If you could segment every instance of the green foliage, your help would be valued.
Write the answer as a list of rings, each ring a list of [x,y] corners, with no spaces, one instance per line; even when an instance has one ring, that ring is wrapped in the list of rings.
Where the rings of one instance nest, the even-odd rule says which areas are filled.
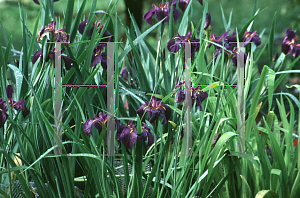
[[[106,11],[96,11],[97,0],[89,1],[67,1],[63,24],[55,16],[53,1],[45,0],[40,6],[40,10],[34,24],[34,32],[29,32],[25,6],[20,4],[20,18],[22,30],[22,47],[18,65],[12,62],[17,51],[12,46],[13,34],[0,49],[0,95],[7,105],[23,98],[30,113],[25,119],[19,111],[8,105],[7,112],[1,108],[1,122],[5,111],[8,116],[4,125],[0,130],[0,194],[6,197],[12,197],[16,191],[24,197],[82,197],[233,197],[299,197],[300,148],[295,142],[299,138],[300,106],[299,99],[289,93],[275,91],[283,83],[287,74],[300,72],[293,69],[299,57],[291,63],[287,61],[284,54],[280,55],[276,62],[272,60],[276,28],[279,18],[274,15],[267,44],[263,43],[261,47],[256,47],[252,43],[246,50],[248,60],[244,67],[234,66],[223,45],[216,44],[203,34],[206,14],[209,10],[208,1],[204,1],[202,17],[194,25],[192,16],[193,6],[197,1],[189,3],[184,13],[180,12],[180,20],[173,22],[173,10],[168,25],[160,21],[143,31],[139,28],[131,12],[131,27],[127,27],[116,10],[120,2],[111,0]],[[141,136],[143,123],[150,129],[149,134],[154,137],[154,144],[148,147],[147,143],[137,139],[132,149],[126,148],[121,141],[115,140],[114,148],[116,156],[107,156],[105,141],[110,132],[104,127],[99,131],[93,126],[90,137],[85,133],[83,125],[101,112],[104,114],[108,111],[106,106],[107,88],[99,87],[62,87],[62,119],[57,121],[63,131],[57,138],[54,111],[54,89],[58,87],[54,83],[54,59],[47,60],[52,45],[43,40],[37,43],[38,30],[54,20],[58,22],[56,29],[66,27],[65,31],[70,34],[70,46],[63,52],[63,56],[69,55],[73,64],[70,70],[65,69],[66,63],[62,64],[62,84],[84,85],[107,84],[107,71],[100,66],[90,67],[94,52],[106,30],[114,35],[115,42],[119,42],[118,37],[119,31],[124,31],[127,37],[126,42],[114,45],[115,83],[115,118],[126,128],[130,119],[137,127],[137,135]],[[196,105],[191,108],[191,126],[185,122],[187,103],[177,104],[175,99],[178,89],[174,89],[175,85],[184,80],[184,46],[176,53],[170,53],[166,47],[168,42],[178,33],[185,37],[188,32],[192,32],[192,37],[200,39],[199,50],[191,60],[191,73],[193,86],[200,85],[200,90],[209,94],[202,102],[203,112]],[[163,125],[160,118],[151,123],[147,119],[144,123],[137,114],[137,109],[147,101],[151,101],[153,97],[159,98],[163,103],[171,108],[172,112],[167,124]],[[254,23],[263,11],[257,11],[255,2],[253,15],[245,24],[238,34],[240,41],[246,31],[254,27]],[[226,32],[233,26],[234,11],[231,11],[227,23],[226,14],[221,6],[222,19]],[[268,54],[268,64],[264,66],[260,75],[253,69],[264,54]],[[84,11],[86,7],[90,9],[84,35],[78,33],[79,24],[84,20]],[[212,55],[209,43],[221,48],[221,55],[215,59]],[[245,128],[245,138],[242,142],[244,153],[238,153],[241,145],[237,143],[241,129]],[[31,59],[37,50],[44,50],[43,57],[33,64]],[[14,87],[13,102],[6,95],[7,84]],[[89,38],[91,27],[97,28],[98,16],[101,16],[99,28],[103,25],[100,35],[95,30]],[[127,80],[119,76],[124,67],[131,68]],[[152,33],[157,33],[159,38],[154,46],[148,39]],[[237,104],[244,104],[245,115],[237,109]],[[72,15],[78,3],[78,12],[74,20]],[[188,141],[192,141],[190,150],[186,150]],[[119,168],[116,164],[117,160],[123,161]],[[295,87],[299,89],[299,85],[292,85],[287,88]],[[61,136],[61,148],[57,142]],[[114,136],[120,133],[116,128]],[[185,131],[190,128],[190,136]],[[268,106],[267,111],[262,108]],[[165,48],[165,57],[162,55]]]

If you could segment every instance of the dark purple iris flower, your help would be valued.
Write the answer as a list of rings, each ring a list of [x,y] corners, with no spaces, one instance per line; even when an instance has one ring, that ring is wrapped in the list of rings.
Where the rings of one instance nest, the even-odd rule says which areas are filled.
[[[188,5],[191,0],[179,0],[178,5],[179,8],[184,12],[186,9]],[[178,0],[173,0],[173,7],[175,8],[177,1]],[[203,5],[203,0],[198,0],[201,5]]]
[[[261,44],[261,40],[256,32],[255,30],[255,32],[251,32],[245,31],[245,32],[242,38],[242,42],[246,42],[245,43],[244,45],[246,46],[249,42],[253,42],[256,46],[259,46]]]
[[[202,104],[201,106],[202,101],[203,101],[208,97],[208,93],[201,90],[200,91],[200,86],[198,86],[194,88],[192,86],[191,91],[191,95],[192,105],[194,105],[195,100],[196,102],[196,106],[198,106],[200,107],[200,111],[203,111]],[[183,83],[179,82],[179,84],[178,84],[174,87],[173,91],[179,87],[181,88],[177,91],[177,95],[175,99],[175,102],[181,104],[185,99],[185,92],[182,88],[185,84],[185,80]]]
[[[114,38],[113,36],[109,31],[105,30],[103,34],[103,37],[109,37],[107,38],[101,39],[100,42],[111,42]],[[84,21],[79,24],[79,28],[78,29],[79,33],[83,35],[84,31],[85,31],[88,20],[86,20]],[[95,22],[93,22],[92,26],[89,32],[88,33],[89,37],[91,37],[94,29],[95,29]],[[103,25],[99,28],[101,21],[101,20],[97,22],[97,29],[98,29],[100,30],[97,32],[100,34],[104,26]]]
[[[286,31],[286,37],[285,37],[281,46],[282,52],[286,55],[290,54],[293,49],[293,57],[295,58],[299,56],[300,52],[300,44],[297,44],[297,40],[296,40],[298,36],[296,35],[294,31],[287,28]]]
[[[69,58],[71,56],[67,55],[62,55],[62,57],[61,57],[64,61],[65,62],[66,70],[70,70],[73,65],[73,61]],[[43,50],[38,50],[34,55],[32,61],[33,65],[37,61],[40,57],[42,61],[43,59]],[[45,61],[48,62],[49,60],[50,59],[54,61],[55,57],[55,47],[53,52],[53,50],[50,51],[49,55],[46,59]],[[61,51],[62,54],[65,49],[64,47]]]
[[[21,99],[18,101],[17,102],[13,101],[12,95],[13,93],[13,87],[10,85],[8,85],[6,90],[8,101],[11,107],[12,107],[18,111],[18,110],[22,110],[22,114],[24,118],[25,117],[30,113],[30,110],[27,109],[25,105],[25,102],[27,102],[23,99]]]
[[[200,39],[197,39],[191,40],[192,33],[190,31],[187,36],[180,36],[178,32],[178,35],[174,37],[168,42],[167,47],[170,52],[174,53],[178,52],[181,47],[180,46],[181,43],[185,43],[188,42],[188,43],[192,42],[191,45],[191,54],[193,57],[197,50],[198,52],[200,48]],[[185,45],[183,45],[183,46],[185,50]]]
[[[224,43],[228,43],[227,39],[225,38],[227,37],[230,30],[228,30],[228,31],[217,37],[216,37],[214,32],[211,36],[211,41],[216,43],[220,45],[223,45],[223,40],[224,42]],[[220,47],[215,45],[216,49],[219,49]],[[211,44],[210,42],[209,47],[211,47],[212,43]]]
[[[143,17],[147,22],[148,24],[152,26],[152,16],[155,14],[157,20],[160,21],[166,17],[167,17],[163,22],[163,24],[166,24],[169,20],[170,16],[170,12],[171,8],[169,5],[169,2],[166,2],[166,4],[160,3],[158,7],[153,4],[152,3],[152,7],[155,9],[150,9],[148,12],[143,15]],[[180,14],[178,10],[174,7],[173,8],[173,18],[174,22],[178,20]]]
[[[141,141],[146,141],[148,138],[148,144],[146,145],[150,146],[154,143],[154,139],[151,134],[149,128],[145,127],[145,123],[142,127],[142,134],[138,135],[137,134],[137,130],[135,124],[134,126],[132,121],[129,121],[129,126],[123,125],[122,124],[118,130],[117,135],[116,137],[118,141],[119,139],[125,147],[131,149],[134,145],[137,139],[138,139]]]
[[[145,121],[145,116],[143,116],[145,111],[147,112],[150,117],[150,118],[149,122],[151,123],[162,116],[164,120],[163,120],[162,124],[165,125],[170,118],[171,116],[171,108],[167,105],[166,105],[159,99],[153,96],[151,101],[145,101],[145,104],[144,104],[136,111],[142,120],[143,121]]]
[[[13,93],[13,87],[10,85],[8,85],[6,89],[6,92],[8,100],[9,105],[13,108],[17,110],[17,111],[22,110],[22,114],[24,118],[30,113],[30,110],[27,109],[25,105],[25,102],[27,102],[23,99],[18,100],[20,101],[13,101],[12,95]],[[6,120],[8,116],[6,112],[8,111],[7,106],[5,100],[4,102],[2,96],[0,99],[0,127],[3,127]]]
[[[208,27],[210,31],[211,29],[212,31],[213,25],[212,27],[212,22],[210,13],[206,13],[206,17],[205,21],[204,30],[207,30]]]
[[[67,47],[69,47],[70,35],[63,31],[66,28],[59,29],[55,31],[55,29],[56,21],[52,21],[48,26],[42,27],[43,28],[39,31],[37,41],[40,42],[40,39],[47,35],[47,34],[51,33],[51,36],[55,39],[52,41],[57,42],[64,42],[64,45]]]
[[[90,67],[94,67],[96,65],[101,62],[101,64],[104,70],[108,69],[107,68],[107,54],[105,52],[101,52],[104,50],[105,44],[99,44],[94,50],[92,56],[91,63]]]
[[[83,125],[83,129],[84,131],[87,135],[89,138],[91,135],[93,126],[95,126],[97,130],[101,132],[102,131],[102,127],[105,127],[105,125],[107,121],[108,118],[106,113],[104,116],[102,112],[100,112],[98,118],[95,114],[94,117],[94,119],[87,119],[85,123]]]
[[[39,1],[37,0],[33,0],[33,2],[39,5],[40,5]],[[53,2],[56,2],[60,0],[58,0],[53,0]]]

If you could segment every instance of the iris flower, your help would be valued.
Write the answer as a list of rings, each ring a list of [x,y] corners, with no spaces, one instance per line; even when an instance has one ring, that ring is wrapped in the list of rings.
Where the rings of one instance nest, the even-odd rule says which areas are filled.
[[[137,130],[135,124],[134,126],[132,121],[129,121],[129,125],[128,126],[124,125],[121,125],[117,133],[117,140],[120,140],[125,147],[131,149],[134,145],[137,139],[138,139],[141,141],[146,141],[148,138],[148,144],[146,145],[150,146],[154,143],[154,139],[150,133],[150,129],[146,127],[145,128],[145,123],[142,127],[142,134],[138,135],[137,134]]]
[[[171,108],[167,105],[166,105],[159,99],[153,96],[151,101],[146,101],[136,112],[144,122],[145,118],[143,115],[145,111],[147,112],[150,117],[150,118],[149,122],[153,122],[157,119],[158,119],[162,116],[164,120],[163,120],[162,124],[165,125],[170,118],[171,116]]]
[[[25,102],[27,102],[23,99],[18,100],[20,101],[13,101],[12,95],[13,93],[13,87],[10,85],[8,85],[6,89],[6,92],[7,96],[9,105],[13,108],[17,110],[17,111],[22,110],[22,114],[24,118],[30,113],[30,110],[27,109],[25,105]],[[5,102],[1,96],[0,101],[0,127],[3,127],[6,120],[8,116],[6,112],[7,112],[8,108],[7,110],[6,100]]]
[[[178,32],[178,35],[174,37],[168,42],[167,47],[170,52],[174,53],[178,52],[181,47],[180,48],[180,43],[183,43],[188,42],[188,43],[192,42],[191,45],[191,50],[192,56],[194,55],[196,51],[199,51],[200,47],[200,43],[197,42],[200,42],[200,39],[197,39],[191,40],[192,33],[190,31],[187,36],[180,36]],[[183,46],[185,50],[185,45],[183,45]]]
[[[255,30],[255,32],[251,32],[245,31],[245,32],[242,38],[242,42],[245,42],[245,47],[249,42],[253,42],[256,46],[259,46],[261,44],[261,40],[256,32]]]
[[[155,9],[150,9],[148,12],[143,15],[143,17],[147,22],[148,24],[152,26],[152,16],[155,14],[157,20],[160,21],[166,17],[167,17],[163,22],[163,24],[166,24],[169,20],[170,16],[170,12],[171,8],[169,5],[169,2],[166,2],[166,4],[160,3],[158,7],[153,4],[152,3],[152,7]],[[178,20],[180,14],[178,10],[173,7],[173,18],[174,22]]]
[[[210,27],[210,31],[213,27],[212,24],[211,17],[210,13],[206,13],[206,17],[205,21],[204,30],[208,30],[206,29]]]
[[[227,39],[228,40],[226,37],[227,37],[230,30],[228,30],[228,31],[217,37],[216,37],[214,32],[211,36],[211,41],[216,43],[220,45],[223,45],[223,40],[224,42],[224,43],[228,43]],[[216,49],[217,49],[221,48],[219,47],[215,45]],[[210,42],[209,47],[211,47],[212,43],[211,44]]]
[[[297,40],[296,40],[298,36],[296,35],[294,31],[287,28],[286,31],[286,37],[285,37],[281,46],[282,52],[286,55],[290,54],[293,49],[293,57],[295,58],[299,56],[300,52],[300,44],[297,44]]]
[[[90,67],[94,67],[96,65],[101,62],[101,64],[104,70],[108,69],[107,68],[107,54],[104,52],[102,52],[104,49],[105,44],[99,44],[94,50],[92,56],[91,63]]]
[[[109,31],[105,30],[103,34],[103,37],[107,37],[109,38],[101,39],[100,42],[109,42],[113,40],[113,36]],[[83,35],[84,31],[85,31],[88,20],[86,20],[84,21],[79,24],[79,28],[78,29],[79,33]],[[91,37],[93,32],[95,28],[95,22],[93,22],[92,26],[88,33],[89,37]],[[97,22],[97,29],[98,29],[100,30],[97,32],[100,34],[103,28],[103,25],[99,28],[101,21],[101,20]]]
[[[93,119],[87,119],[85,123],[83,125],[83,129],[84,131],[87,135],[89,138],[91,135],[93,126],[95,126],[95,127],[98,131],[102,131],[102,127],[105,127],[105,125],[107,121],[108,118],[106,113],[104,116],[102,112],[100,112],[98,118],[95,114]]]
[[[203,111],[202,104],[201,106],[202,101],[203,101],[208,97],[208,93],[201,90],[200,91],[200,86],[198,86],[194,88],[192,86],[191,91],[191,95],[192,105],[194,105],[195,100],[196,102],[196,106],[198,106],[200,107],[200,111]],[[179,82],[179,84],[178,84],[174,87],[173,91],[180,87],[180,88],[177,92],[177,96],[175,98],[175,102],[181,104],[179,103],[183,103],[185,99],[185,92],[181,87],[185,85],[185,80],[183,83]]]
[[[18,110],[22,110],[23,117],[25,117],[31,112],[26,108],[25,103],[26,101],[23,99],[21,99],[18,101],[17,102],[13,101],[12,95],[13,93],[13,87],[10,85],[8,85],[6,90],[8,101],[10,106],[18,111]]]
[[[55,29],[56,21],[52,21],[48,26],[42,27],[43,28],[39,31],[37,41],[40,42],[40,39],[47,35],[47,34],[51,33],[51,37],[52,37],[55,39],[52,41],[57,42],[62,42],[66,43],[64,45],[68,47],[69,47],[70,35],[63,31],[66,27],[59,29],[55,31]]]

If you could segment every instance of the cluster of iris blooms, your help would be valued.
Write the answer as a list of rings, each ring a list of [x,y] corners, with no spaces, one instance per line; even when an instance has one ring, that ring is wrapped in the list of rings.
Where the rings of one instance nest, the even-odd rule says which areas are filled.
[[[144,124],[142,127],[142,134],[138,135],[136,126],[132,123],[134,122],[130,120],[128,125],[120,125],[118,120],[115,119],[117,126],[117,134],[116,136],[117,140],[121,141],[123,145],[127,148],[131,149],[134,145],[137,139],[144,141],[148,140],[148,146],[150,146],[154,143],[154,139],[150,132],[150,129],[146,127],[145,121],[146,117],[144,114],[147,113],[149,116],[149,122],[152,123],[157,120],[163,118],[162,125],[165,125],[171,117],[172,112],[170,107],[159,99],[153,96],[151,101],[145,101],[145,103],[138,108],[136,112],[139,116],[141,120]],[[97,117],[95,114],[93,119],[87,119],[82,128],[89,138],[93,127],[94,126],[100,133],[105,126],[107,122],[107,114],[103,115],[101,111]],[[204,111],[201,105],[202,101],[208,97],[208,93],[201,91],[199,85],[195,88],[191,88],[191,93],[192,105],[196,100],[196,106],[200,106],[200,111]],[[178,91],[175,100],[176,103],[182,103],[185,97],[184,92],[181,88],[184,85],[185,81],[182,83],[180,83],[175,86],[174,90],[180,87]]]
[[[137,139],[144,141],[148,140],[148,147],[155,142],[149,130],[144,123],[142,127],[142,134],[137,136],[137,129],[131,120],[128,125],[119,125],[119,121],[115,119],[117,126],[117,140],[120,140],[126,148],[132,148]],[[153,96],[151,101],[146,101],[136,112],[145,123],[145,111],[150,116],[149,122],[152,123],[159,118],[163,118],[162,124],[165,125],[171,116],[171,108],[159,99]],[[210,36],[210,40],[219,45],[214,45],[216,49],[214,56],[216,58],[224,50],[235,66],[237,65],[237,33],[235,32],[230,37],[229,34],[229,30],[216,38],[215,32]],[[172,53],[176,53],[181,49],[180,44],[187,42],[191,43],[192,57],[200,49],[199,39],[192,39],[192,34],[190,31],[185,37],[178,34],[170,40],[167,45],[167,49]],[[164,3],[160,3],[158,7],[153,4],[152,7],[155,9],[150,9],[143,17],[149,25],[152,25],[152,16],[155,15],[157,20],[159,21],[166,17],[162,24],[169,22],[171,10],[171,6],[169,2]],[[65,46],[68,47],[68,45],[70,35],[62,31],[66,28],[55,30],[56,21],[52,21],[48,26],[42,28],[38,36],[38,41],[47,34],[51,32],[52,41],[61,42],[66,42]],[[287,28],[285,37],[281,47],[284,54],[289,55],[292,51],[295,59],[300,53],[300,44],[297,43],[297,36],[294,31]],[[84,131],[90,138],[93,125],[99,132],[106,125],[107,119],[107,115],[100,112],[97,118],[96,114],[93,119],[89,119],[84,123],[83,128]],[[107,55],[104,51],[105,44],[99,43],[95,48],[92,55],[91,68],[101,62],[103,69],[107,70]],[[191,95],[192,105],[196,100],[196,106],[200,106],[200,111],[204,111],[201,104],[208,96],[207,92],[200,91],[200,86],[191,89]],[[25,101],[22,99],[17,102],[12,102],[12,88],[9,84],[7,91],[10,105],[17,110],[22,109],[24,118],[29,112],[24,105]],[[262,43],[256,32],[250,32],[246,31],[239,42],[244,42],[244,46],[251,42],[258,46]],[[181,104],[185,99],[185,92],[182,88],[186,81],[177,84],[173,90],[179,89],[175,98],[175,102]],[[7,116],[6,112],[7,110],[6,103],[0,97],[1,126],[3,126]],[[211,14],[207,12],[204,29],[208,34],[212,29]],[[91,37],[96,27],[99,35],[103,28],[103,25],[99,28],[101,21],[98,21],[97,24],[93,23],[87,34]],[[177,0],[173,0],[173,18],[174,22],[178,20],[180,13],[176,8]],[[189,4],[190,0],[178,0],[178,7],[184,12]],[[109,42],[113,40],[112,34],[105,30],[103,37],[99,42]],[[121,72],[121,77],[127,82],[128,70],[132,78],[132,69],[125,67]],[[62,57],[66,64],[66,69],[69,70],[73,64],[68,55]],[[78,31],[83,35],[87,24],[87,20],[80,23]],[[35,63],[43,54],[43,50],[35,52],[32,62]],[[54,61],[54,56],[55,48],[52,48],[46,60],[47,62],[50,58]],[[198,0],[202,6],[204,0]],[[248,58],[244,53],[244,62]],[[40,3],[36,0],[32,0],[38,4]],[[219,47],[224,45],[225,49]],[[211,47],[212,43],[208,45]]]
[[[65,27],[61,29],[55,30],[56,21],[52,21],[49,25],[44,27],[39,31],[37,41],[40,42],[40,40],[44,37],[49,34],[50,40],[46,40],[49,42],[63,42],[66,47],[69,47],[70,35],[63,31]],[[56,49],[53,47],[53,43],[51,43],[48,48],[49,52],[46,56],[45,60],[47,63],[50,59],[54,61]],[[67,56],[62,56],[63,61],[64,59],[65,65],[67,70],[70,70],[72,66],[72,61],[69,57],[69,55],[65,55]],[[32,61],[33,65],[40,57],[42,61],[43,59],[43,54],[44,54],[43,50],[38,50],[34,55]],[[61,51],[61,53],[63,53],[65,49],[64,47]]]
[[[172,0],[174,1],[170,4],[169,2],[164,3],[166,4],[160,3],[158,8],[156,5],[152,4],[153,9],[150,9],[147,13],[143,15],[143,17],[147,22],[148,24],[152,26],[152,16],[155,15],[157,20],[160,21],[164,18],[167,17],[162,23],[165,24],[169,22],[171,10],[171,4],[173,4],[173,18],[174,22],[178,20],[180,14],[178,10],[175,8],[177,3],[177,0]],[[191,0],[179,0],[178,5],[179,8],[184,12],[188,5],[190,1]],[[203,0],[198,0],[201,4],[202,6],[203,4]]]
[[[13,93],[13,87],[10,85],[8,85],[6,89],[6,92],[8,100],[9,105],[17,111],[22,110],[22,114],[24,118],[30,113],[30,110],[27,109],[25,105],[25,102],[27,102],[23,99],[18,100],[20,101],[13,101],[12,95]],[[6,113],[8,110],[7,106],[6,101],[5,102],[1,96],[0,101],[0,128],[2,128],[7,120],[8,114]]]
[[[99,63],[101,62],[101,65],[105,71],[107,68],[107,55],[104,51],[104,47],[107,45],[102,42],[110,42],[114,40],[114,38],[112,34],[109,31],[105,30],[103,34],[103,36],[104,38],[100,40],[98,44],[93,51],[91,63],[90,67],[94,67],[95,66]],[[93,23],[91,28],[89,29],[87,33],[90,39],[92,35],[95,28],[95,26],[98,31],[98,34],[100,34],[103,28],[103,24],[102,26],[100,26],[101,22],[101,20],[96,23],[98,24]],[[85,20],[79,24],[79,33],[83,35],[84,31],[85,31],[88,20]]]

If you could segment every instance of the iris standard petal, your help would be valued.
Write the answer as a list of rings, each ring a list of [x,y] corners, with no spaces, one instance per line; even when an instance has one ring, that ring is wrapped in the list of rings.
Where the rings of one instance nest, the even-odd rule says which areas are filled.
[[[168,14],[167,10],[164,9],[166,8],[160,9],[161,8],[155,10],[155,15],[157,20],[160,21],[167,16],[168,16]],[[165,24],[169,17],[167,17],[163,22],[163,24]]]
[[[79,28],[78,29],[79,33],[83,35],[85,29],[87,24],[88,20],[86,20],[84,21],[79,24]]]
[[[149,122],[151,123],[155,120],[159,118],[160,113],[161,112],[157,109],[148,108],[147,110],[147,114],[148,113],[150,117]]]
[[[286,30],[286,36],[288,40],[291,40],[295,38],[296,36],[295,32],[294,31],[289,29],[288,27]]]

